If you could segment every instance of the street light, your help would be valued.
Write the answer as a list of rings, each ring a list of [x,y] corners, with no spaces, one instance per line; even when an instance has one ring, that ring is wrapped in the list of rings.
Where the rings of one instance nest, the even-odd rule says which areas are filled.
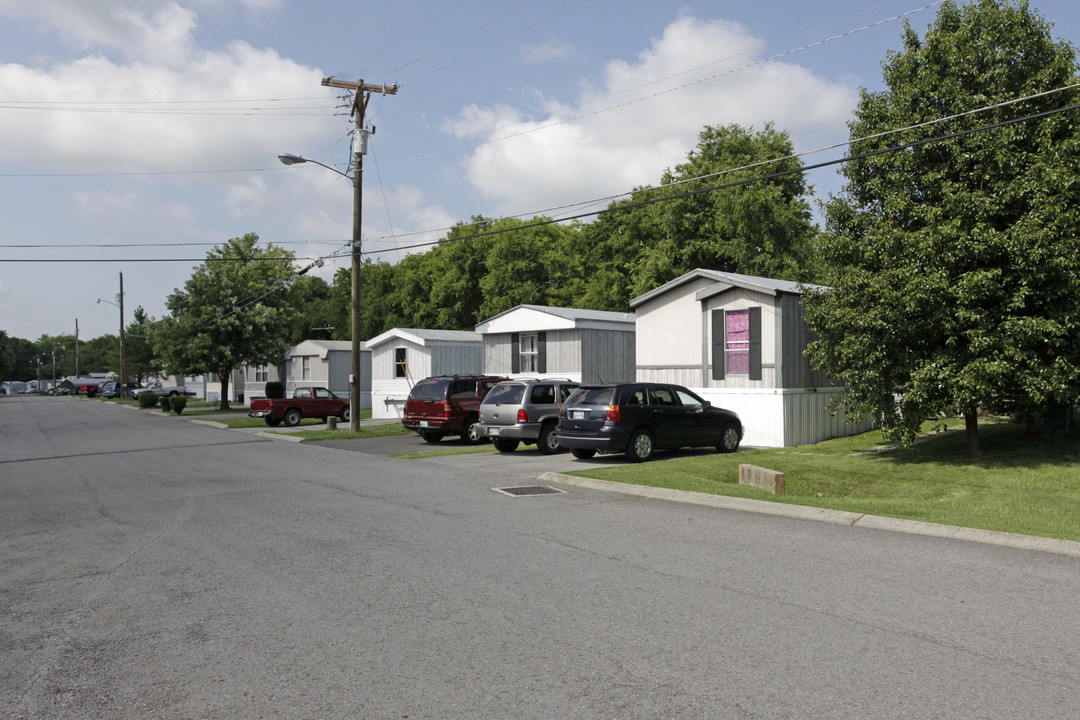
[[[366,142],[356,141],[354,145],[354,172],[352,176],[326,164],[290,153],[278,154],[279,160],[286,165],[300,164],[309,162],[328,169],[353,181],[354,193],[354,209],[351,260],[351,372],[349,384],[350,392],[350,432],[359,432],[361,363],[360,279],[361,256],[362,198],[362,158],[366,148]],[[367,131],[358,126],[357,131],[366,137]]]

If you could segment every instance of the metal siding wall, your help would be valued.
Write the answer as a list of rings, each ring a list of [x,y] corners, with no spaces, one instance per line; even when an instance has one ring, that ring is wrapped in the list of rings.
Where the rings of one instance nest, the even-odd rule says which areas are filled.
[[[571,377],[580,376],[582,356],[581,350],[582,342],[582,331],[574,330],[548,330],[547,334],[546,351],[547,355],[546,376]]]
[[[484,353],[482,345],[437,345],[428,348],[430,359],[430,375],[479,374],[483,372]]]
[[[636,367],[667,367],[684,365],[700,361],[702,337],[701,318],[701,303],[694,298],[696,291],[711,284],[707,279],[688,283],[644,304],[636,309]]]
[[[496,334],[484,334],[483,341],[482,373],[492,375],[508,375],[511,371],[511,341],[509,333],[498,333]]]
[[[857,424],[847,422],[840,413],[831,416],[827,409],[828,402],[839,390],[796,392],[769,389],[755,390],[729,390],[713,388],[691,388],[716,406],[737,412],[744,426],[744,447],[789,447],[812,444],[832,438],[855,434],[872,429],[873,425],[869,420]]]

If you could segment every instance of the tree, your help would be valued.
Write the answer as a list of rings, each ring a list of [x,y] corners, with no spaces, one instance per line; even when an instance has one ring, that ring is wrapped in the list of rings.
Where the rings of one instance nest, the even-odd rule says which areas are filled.
[[[884,91],[863,92],[851,128],[854,157],[844,166],[844,193],[827,204],[822,250],[831,272],[826,293],[804,295],[808,322],[820,337],[808,349],[814,363],[847,384],[843,404],[851,413],[873,412],[891,438],[910,442],[924,418],[958,410],[966,419],[969,455],[979,455],[978,409],[1031,413],[1051,401],[1072,402],[1080,386],[1080,183],[1075,171],[1080,121],[1075,111],[988,129],[871,156],[863,154],[993,125],[1078,102],[1077,92],[1069,91],[928,125],[919,125],[1075,83],[1077,72],[1074,48],[1052,39],[1049,25],[1023,2],[981,0],[962,6],[947,1],[923,39],[907,26],[901,52],[891,52],[883,65]],[[899,128],[912,128],[900,134],[876,135]]]
[[[234,238],[207,253],[206,262],[197,268],[183,290],[172,293],[165,302],[170,313],[152,328],[151,341],[158,356],[163,358],[168,372],[179,374],[214,373],[222,380],[221,410],[228,410],[228,382],[233,370],[245,364],[258,365],[279,363],[290,344],[290,323],[295,313],[287,304],[289,283],[297,276],[293,266],[293,253],[272,245],[260,247],[257,234],[248,234],[240,238]]]
[[[147,314],[142,306],[138,306],[133,313],[133,320],[125,330],[125,351],[129,376],[141,384],[150,378],[160,375],[163,369],[163,364],[156,356],[149,340],[155,320]]]
[[[0,380],[5,380],[12,379],[12,375],[15,369],[15,343],[8,336],[6,331],[0,330]]]
[[[810,220],[809,189],[800,171],[718,190],[712,188],[801,168],[788,134],[768,124],[758,132],[735,125],[720,127],[706,126],[699,135],[698,146],[688,154],[686,162],[663,174],[659,188],[636,191],[631,200],[613,203],[588,232],[594,236],[586,266],[600,269],[602,291],[617,293],[623,311],[628,300],[697,267],[787,279],[809,279],[806,261],[816,229]],[[603,302],[594,291],[585,290],[585,306],[598,307]]]

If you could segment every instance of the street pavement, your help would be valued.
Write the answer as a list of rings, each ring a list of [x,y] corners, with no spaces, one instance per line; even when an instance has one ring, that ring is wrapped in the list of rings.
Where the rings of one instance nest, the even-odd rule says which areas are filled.
[[[555,481],[560,493],[515,498],[492,489],[550,478],[531,474],[544,457],[531,451],[409,460],[369,451],[299,444],[68,398],[0,398],[0,718],[1073,718],[1080,703],[1080,621],[1074,609],[1080,581],[1076,559],[1063,554],[714,507]]]

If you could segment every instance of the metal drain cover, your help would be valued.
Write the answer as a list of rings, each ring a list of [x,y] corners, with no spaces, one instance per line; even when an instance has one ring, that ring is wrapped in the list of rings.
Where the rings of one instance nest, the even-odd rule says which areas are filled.
[[[565,493],[566,491],[547,486],[538,485],[532,486],[524,486],[500,488],[493,488],[496,492],[515,497]]]

